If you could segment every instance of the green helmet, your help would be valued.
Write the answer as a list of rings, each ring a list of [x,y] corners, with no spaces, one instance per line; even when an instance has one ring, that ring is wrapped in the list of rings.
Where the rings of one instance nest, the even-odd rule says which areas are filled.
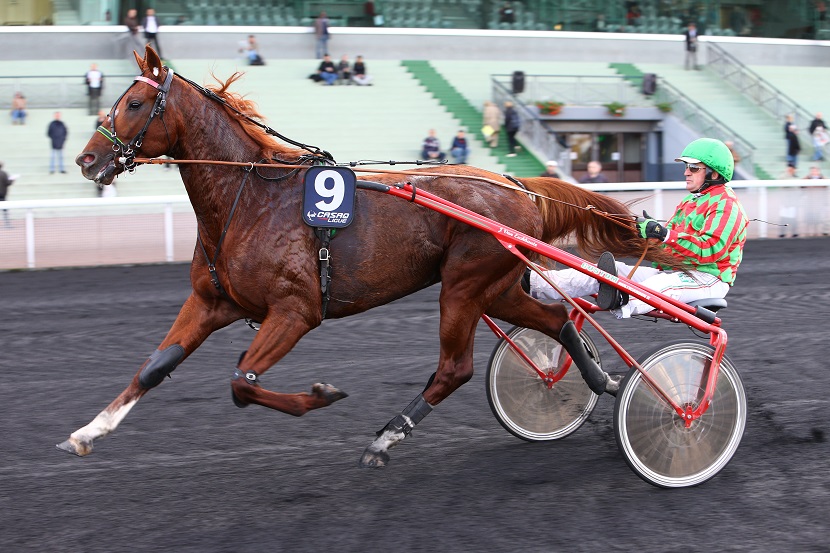
[[[683,151],[680,157],[676,158],[674,161],[692,163],[703,163],[718,173],[723,178],[724,182],[728,182],[732,179],[734,172],[734,158],[732,153],[726,145],[720,140],[709,138],[700,138],[690,143]]]

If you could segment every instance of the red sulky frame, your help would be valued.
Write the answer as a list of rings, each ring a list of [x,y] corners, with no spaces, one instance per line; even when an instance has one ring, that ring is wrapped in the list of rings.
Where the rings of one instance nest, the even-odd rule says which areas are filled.
[[[613,286],[654,307],[661,317],[684,323],[693,328],[709,335],[711,344],[714,348],[713,357],[704,395],[698,407],[682,406],[669,397],[628,352],[589,315],[600,310],[599,306],[580,298],[564,297],[573,306],[570,315],[577,329],[581,330],[586,320],[594,326],[629,367],[635,367],[650,386],[683,420],[687,428],[708,409],[714,392],[721,361],[724,355],[727,343],[727,333],[720,326],[720,320],[709,311],[696,308],[653,290],[648,289],[624,277],[611,275],[586,260],[531,237],[428,192],[416,188],[409,184],[394,187],[360,180],[357,187],[384,192],[413,202],[448,216],[491,234],[507,249],[533,269],[534,264],[519,250],[519,246],[540,254],[566,266],[591,275],[599,281]],[[510,347],[537,373],[549,388],[563,375],[570,364],[570,358],[558,374],[546,373],[537,367],[488,316],[484,315],[483,319],[495,334],[509,342]],[[713,320],[708,322],[698,315]]]

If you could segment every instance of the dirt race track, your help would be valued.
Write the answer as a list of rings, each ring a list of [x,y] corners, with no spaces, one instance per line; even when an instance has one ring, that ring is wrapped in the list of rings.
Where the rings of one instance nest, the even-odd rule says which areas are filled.
[[[475,378],[436,408],[392,454],[391,466],[375,470],[358,469],[357,459],[378,430],[420,392],[437,361],[438,287],[352,318],[323,323],[262,379],[266,388],[301,392],[317,381],[329,382],[351,394],[347,399],[298,419],[259,407],[235,408],[228,383],[237,358],[254,335],[241,321],[213,335],[206,344],[136,406],[113,435],[97,441],[94,454],[82,459],[57,450],[54,445],[88,422],[120,392],[163,337],[189,292],[188,266],[175,265],[0,273],[2,344],[0,402],[5,447],[0,455],[0,552],[75,552],[166,551],[207,552],[438,551],[534,552],[561,551],[827,551],[830,547],[828,413],[830,238],[751,241],[723,318],[730,340],[727,352],[742,376],[749,397],[749,419],[744,439],[732,462],[718,476],[699,487],[664,491],[643,482],[628,468],[614,441],[612,397],[604,396],[588,422],[572,436],[558,442],[526,443],[504,432],[489,410],[484,387],[485,368],[496,339],[482,323],[478,329]],[[634,320],[621,322],[602,316],[608,330],[637,357],[652,344],[692,335],[683,326]],[[603,360],[615,363],[606,345]]]

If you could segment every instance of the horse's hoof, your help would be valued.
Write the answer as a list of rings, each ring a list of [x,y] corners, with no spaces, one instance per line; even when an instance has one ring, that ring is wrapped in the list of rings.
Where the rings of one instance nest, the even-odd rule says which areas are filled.
[[[370,445],[364,452],[359,462],[359,466],[362,468],[377,468],[386,466],[390,462],[390,457],[388,453],[384,451],[372,451]]]
[[[57,448],[63,451],[74,454],[81,457],[85,456],[92,452],[93,446],[91,441],[87,442],[81,441],[71,437],[60,444],[56,444]]]
[[[234,390],[231,390],[232,400],[234,404],[235,405],[239,408],[244,408],[248,406],[250,404],[241,401],[233,391]]]
[[[312,387],[312,393],[323,398],[330,404],[344,398],[348,397],[348,394],[326,383],[315,383]]]

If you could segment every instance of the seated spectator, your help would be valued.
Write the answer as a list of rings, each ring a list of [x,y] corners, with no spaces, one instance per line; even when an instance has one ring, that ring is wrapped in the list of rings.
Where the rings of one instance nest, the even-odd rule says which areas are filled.
[[[334,63],[332,62],[329,54],[325,54],[318,68],[318,74],[320,78],[316,79],[318,82],[323,81],[328,85],[333,85],[338,77],[337,71]]]
[[[340,80],[341,84],[345,84],[350,85],[351,83],[352,71],[350,63],[347,55],[343,55],[337,65],[338,71],[338,76]]]
[[[466,164],[469,151],[468,144],[463,130],[459,130],[453,140],[451,146],[451,155],[455,158],[455,163],[462,164]]]
[[[434,129],[430,129],[428,137],[423,142],[421,154],[421,158],[427,160],[440,160],[444,159],[445,155],[441,150],[439,140],[436,136],[436,132]]]
[[[607,183],[609,182],[606,176],[602,172],[602,164],[598,161],[590,161],[587,165],[587,173],[579,179],[579,183],[585,184],[586,183]]]
[[[11,117],[13,125],[24,125],[27,113],[26,110],[26,100],[21,92],[16,92],[14,95],[11,107]]]
[[[254,65],[258,66],[265,65],[264,61],[259,53],[259,47],[254,35],[249,35],[248,38],[247,44],[245,48],[245,54],[247,58],[250,65]]]
[[[499,11],[499,22],[511,24],[515,22],[515,12],[510,1],[506,1],[502,6]]]
[[[367,74],[366,70],[366,66],[362,56],[358,55],[352,69],[353,74],[352,79],[357,85],[366,86],[370,86],[372,83],[372,77]]]
[[[820,167],[814,165],[810,167],[808,175],[803,178],[805,179],[823,179],[825,178],[822,173]]]
[[[558,169],[559,165],[557,161],[553,160],[549,160],[546,164],[546,167],[544,172],[539,175],[542,177],[546,177],[550,178],[563,179]]]

